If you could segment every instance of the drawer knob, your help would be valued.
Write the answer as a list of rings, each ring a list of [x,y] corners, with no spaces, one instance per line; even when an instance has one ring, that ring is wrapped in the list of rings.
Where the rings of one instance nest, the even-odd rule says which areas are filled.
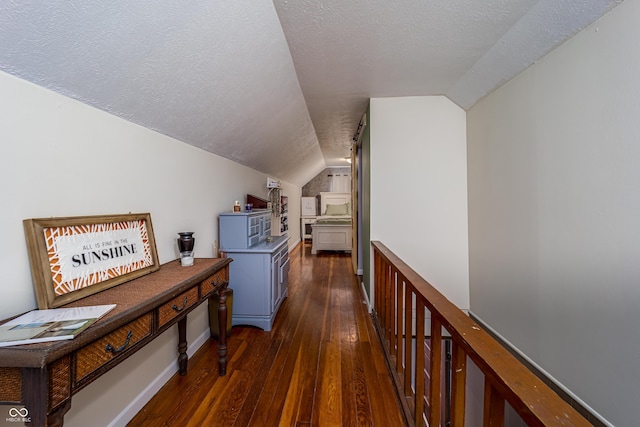
[[[105,350],[108,354],[109,352],[114,355],[122,351],[129,345],[132,335],[132,331],[129,331],[125,342],[124,344],[117,348],[114,348],[111,344],[107,344],[105,348]]]
[[[186,306],[188,301],[188,297],[186,295],[184,298],[182,307],[179,307],[175,304],[172,306],[173,310],[177,312],[181,312]]]

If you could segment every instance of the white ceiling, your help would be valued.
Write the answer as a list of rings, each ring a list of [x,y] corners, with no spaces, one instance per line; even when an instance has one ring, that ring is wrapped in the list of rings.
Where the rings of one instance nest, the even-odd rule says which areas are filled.
[[[344,165],[354,133],[370,97],[445,95],[465,109],[617,5],[623,0],[273,0],[164,0],[160,1],[100,0],[55,0],[30,2],[0,1],[0,70],[58,92],[141,125],[300,186],[328,166]]]

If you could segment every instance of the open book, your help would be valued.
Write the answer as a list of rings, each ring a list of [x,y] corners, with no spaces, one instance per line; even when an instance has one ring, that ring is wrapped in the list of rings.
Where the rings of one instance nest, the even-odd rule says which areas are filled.
[[[0,325],[0,347],[72,339],[78,334],[114,308],[116,304],[40,310],[34,310]]]

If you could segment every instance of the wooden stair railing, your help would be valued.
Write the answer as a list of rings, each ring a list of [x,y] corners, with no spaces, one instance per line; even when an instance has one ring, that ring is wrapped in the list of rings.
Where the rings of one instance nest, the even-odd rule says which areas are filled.
[[[566,426],[585,427],[593,425],[581,415],[483,329],[380,242],[371,241],[374,252],[374,322],[398,391],[408,425],[444,426],[442,399],[451,400],[448,409],[450,427],[461,427],[465,426],[466,374],[467,359],[471,359],[484,375],[483,427],[504,426],[506,400],[528,426]],[[449,397],[442,388],[443,329],[447,339],[451,339],[450,376]],[[425,308],[430,314],[430,331],[425,331]]]

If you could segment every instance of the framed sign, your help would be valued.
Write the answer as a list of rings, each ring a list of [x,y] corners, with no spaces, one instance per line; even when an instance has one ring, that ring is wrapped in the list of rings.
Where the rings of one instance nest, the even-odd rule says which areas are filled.
[[[159,265],[150,213],[135,214],[55,218],[27,219],[23,221],[37,301],[39,309],[54,308],[152,272],[159,269]]]

